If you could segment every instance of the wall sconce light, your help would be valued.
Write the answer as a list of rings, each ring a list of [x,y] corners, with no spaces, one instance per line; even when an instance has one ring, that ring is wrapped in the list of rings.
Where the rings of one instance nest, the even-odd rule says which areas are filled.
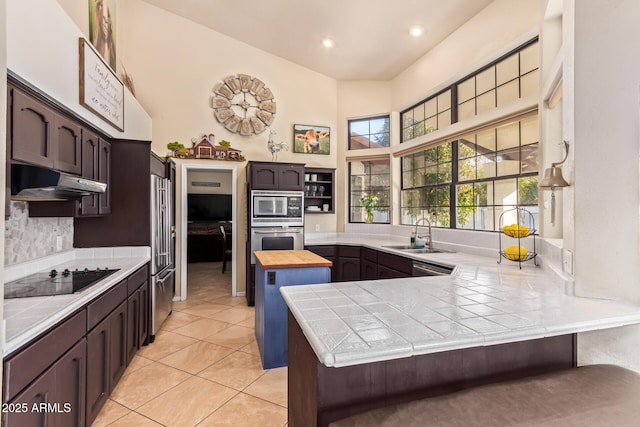
[[[555,224],[555,189],[569,186],[569,185],[562,175],[562,171],[559,166],[565,162],[568,156],[569,148],[569,142],[564,141],[565,154],[563,160],[560,162],[552,163],[551,167],[546,169],[545,170],[543,179],[539,183],[539,188],[546,190],[551,189],[551,224]]]

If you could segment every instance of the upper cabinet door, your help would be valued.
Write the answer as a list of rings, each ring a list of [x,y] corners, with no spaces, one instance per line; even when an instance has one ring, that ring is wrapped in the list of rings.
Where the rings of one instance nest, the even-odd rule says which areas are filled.
[[[278,166],[274,164],[251,164],[251,179],[250,183],[252,189],[265,190],[274,190],[278,189]]]
[[[103,139],[100,139],[99,146],[99,167],[97,180],[107,184],[106,192],[98,195],[99,203],[99,214],[103,215],[111,212],[110,208],[111,204],[111,160],[112,156],[111,149],[111,143]]]
[[[289,165],[285,164],[279,166],[279,190],[283,190],[300,191],[304,189],[304,165]]]
[[[42,104],[14,88],[11,92],[12,103],[11,144],[11,159],[50,168],[54,167],[55,146],[53,129],[56,116],[54,112]]]
[[[82,131],[80,126],[72,121],[57,114],[54,131],[55,150],[54,167],[57,170],[79,175],[82,173]]]

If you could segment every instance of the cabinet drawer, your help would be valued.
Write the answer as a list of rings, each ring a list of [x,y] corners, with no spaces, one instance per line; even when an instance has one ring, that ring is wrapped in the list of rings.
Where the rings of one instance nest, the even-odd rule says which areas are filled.
[[[127,295],[130,295],[138,289],[144,282],[148,280],[148,266],[146,265],[139,269],[130,276],[127,281],[127,291],[128,289]]]
[[[332,245],[320,245],[316,246],[307,246],[306,249],[316,254],[326,258],[327,257],[335,257],[336,253],[336,247]]]
[[[358,246],[338,246],[338,255],[339,257],[360,258],[360,251],[362,249]]]
[[[86,311],[82,310],[54,328],[28,347],[4,362],[3,378],[4,390],[4,402],[9,401],[19,392],[41,374],[86,334]]]
[[[378,265],[386,267],[411,275],[413,267],[413,261],[407,258],[382,252],[378,252]]]
[[[99,323],[111,312],[123,302],[127,297],[127,280],[124,280],[118,284],[87,306],[87,326],[86,331],[89,331]]]

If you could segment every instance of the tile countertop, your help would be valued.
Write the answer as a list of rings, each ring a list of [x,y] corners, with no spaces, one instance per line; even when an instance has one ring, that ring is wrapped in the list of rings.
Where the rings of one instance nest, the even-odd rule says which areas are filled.
[[[130,247],[122,248],[77,249],[52,256],[5,268],[4,280],[8,282],[35,273],[53,268],[60,270],[67,268],[118,268],[117,272],[76,294],[8,299],[3,302],[3,316],[5,324],[5,333],[3,349],[3,357],[8,356],[36,337],[112,287],[150,261],[150,247]]]
[[[521,271],[516,263],[507,262],[497,263],[497,259],[461,253],[416,254],[410,257],[455,266],[452,276],[422,277],[282,287],[281,293],[319,359],[327,367],[340,367],[458,349],[520,341],[640,323],[640,307],[619,302],[566,296],[562,279],[526,262]],[[392,235],[387,242],[384,236],[337,235],[308,239],[306,245],[335,244],[360,245],[407,256],[401,252],[380,246],[398,242]]]

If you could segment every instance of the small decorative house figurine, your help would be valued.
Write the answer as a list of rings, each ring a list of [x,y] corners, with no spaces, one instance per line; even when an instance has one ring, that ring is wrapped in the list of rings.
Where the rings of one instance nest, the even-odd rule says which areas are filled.
[[[199,142],[195,143],[192,149],[193,151],[193,155],[197,158],[215,158],[215,149],[212,143],[210,141],[208,136],[202,135],[200,138]],[[192,138],[192,143],[194,140]]]

